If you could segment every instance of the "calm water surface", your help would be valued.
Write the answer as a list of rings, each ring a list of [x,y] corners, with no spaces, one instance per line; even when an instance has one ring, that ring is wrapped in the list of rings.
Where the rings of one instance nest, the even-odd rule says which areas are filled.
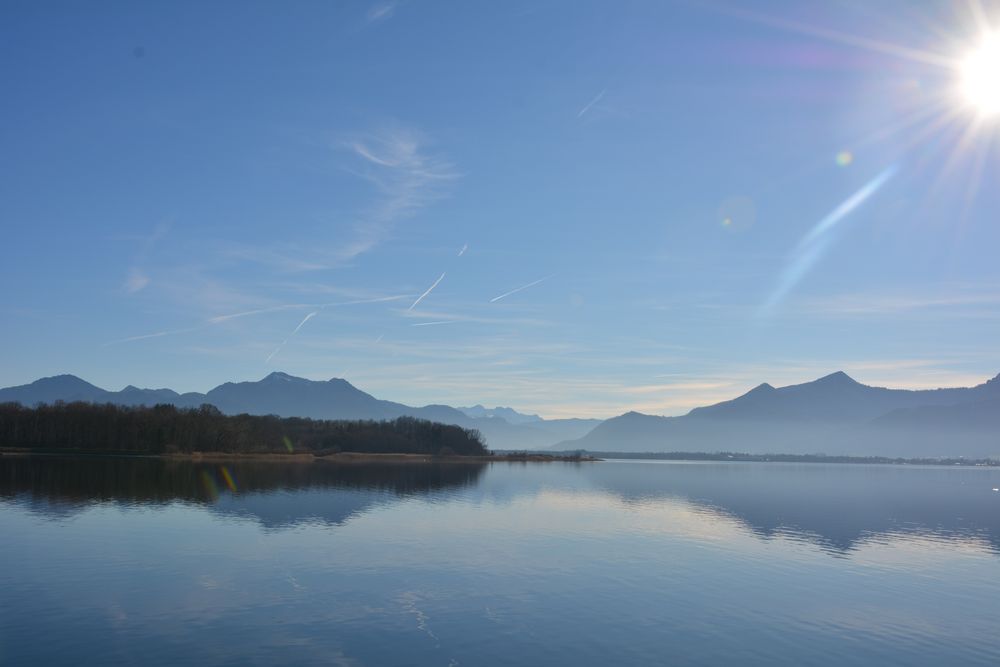
[[[402,465],[264,464],[211,465],[139,459],[0,458],[0,664],[29,665],[321,664],[326,665],[624,665],[657,664],[917,665],[1000,664],[1000,491],[1000,470],[893,466],[623,462],[583,464]]]

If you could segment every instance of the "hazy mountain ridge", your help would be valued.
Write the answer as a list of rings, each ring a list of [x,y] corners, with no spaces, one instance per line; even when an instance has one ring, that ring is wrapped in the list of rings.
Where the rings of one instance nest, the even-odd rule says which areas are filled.
[[[204,393],[192,392],[181,394],[169,389],[143,389],[130,385],[120,391],[108,391],[69,374],[40,379],[30,384],[0,389],[0,402],[17,402],[26,404],[80,401],[135,406],[167,403],[181,407],[196,407],[208,403],[227,414],[274,414],[284,417],[307,417],[317,419],[359,419],[390,420],[404,415],[478,430],[494,449],[544,449],[561,440],[582,437],[600,420],[545,420],[533,415],[523,415],[509,408],[483,409],[483,417],[473,417],[458,409],[445,405],[410,406],[377,398],[355,387],[344,379],[336,378],[326,381],[314,381],[280,372],[274,372],[259,381],[227,382]],[[504,410],[524,420],[512,424],[499,416]]]
[[[204,394],[195,392],[180,394],[169,389],[141,389],[130,385],[119,392],[107,391],[69,374],[42,379],[30,384],[0,390],[0,402],[14,401],[26,404],[76,400],[133,405],[173,404],[184,408],[210,403],[225,413],[271,414],[327,419],[387,419],[410,416],[478,430],[494,449],[585,449],[593,451],[738,451],[752,453],[813,453],[917,457],[928,456],[1000,457],[1000,375],[975,387],[926,390],[901,390],[863,385],[840,371],[806,383],[776,388],[766,382],[733,399],[694,409],[684,416],[664,417],[632,412],[607,420],[581,419],[546,420],[507,408],[455,408],[445,405],[410,406],[376,398],[340,378],[317,382],[275,371],[260,381],[225,383]]]
[[[736,451],[754,453],[812,453],[895,456],[958,456],[979,457],[1000,456],[1000,375],[975,387],[926,390],[887,389],[860,384],[841,371],[807,383],[777,388],[765,383],[732,400],[691,410],[686,416],[660,417],[631,412],[605,421],[582,438],[557,444],[557,449],[585,449],[593,451]]]
[[[501,418],[512,424],[530,423],[542,421],[541,417],[535,414],[527,414],[521,413],[509,407],[504,407],[498,406],[491,409],[479,404],[469,407],[458,407],[457,409],[472,418],[479,418],[486,417],[491,418],[496,417]]]

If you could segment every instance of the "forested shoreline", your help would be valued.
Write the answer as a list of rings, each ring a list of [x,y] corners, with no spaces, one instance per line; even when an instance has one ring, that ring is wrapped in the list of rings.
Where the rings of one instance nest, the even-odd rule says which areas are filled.
[[[310,453],[319,455],[346,452],[381,454],[412,454],[454,456],[485,456],[490,454],[479,433],[459,427],[402,416],[391,421],[341,420],[334,421],[249,415],[225,415],[211,404],[188,410],[169,405],[140,407],[74,402],[49,404],[27,407],[17,403],[0,404],[0,447],[26,448],[30,450],[162,454],[184,454],[207,452],[248,454],[267,453],[279,454]]]

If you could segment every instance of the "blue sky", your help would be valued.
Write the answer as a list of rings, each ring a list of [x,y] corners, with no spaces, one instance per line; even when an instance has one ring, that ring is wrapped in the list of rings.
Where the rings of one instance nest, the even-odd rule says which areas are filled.
[[[681,2],[411,2],[184,3],[4,3],[0,25],[0,223],[3,227],[0,380],[4,387],[67,371],[114,390],[127,384],[204,391],[223,381],[257,379],[276,369],[316,379],[344,377],[372,394],[409,403],[503,404],[549,416],[610,416],[631,409],[667,415],[735,395],[761,382],[788,384],[842,369],[864,382],[911,387],[974,384],[1000,372],[1000,115],[986,116],[958,92],[961,59],[1000,18],[998,4],[756,2],[751,5]]]

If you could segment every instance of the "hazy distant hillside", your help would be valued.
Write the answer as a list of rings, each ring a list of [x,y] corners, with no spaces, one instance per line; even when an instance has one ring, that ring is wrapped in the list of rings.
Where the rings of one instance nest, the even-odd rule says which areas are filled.
[[[179,394],[169,389],[141,389],[131,386],[117,392],[107,391],[71,375],[44,378],[30,384],[0,390],[0,402],[18,402],[29,406],[41,403],[80,401],[136,406],[170,404],[180,407],[195,407],[208,403],[227,414],[277,415],[284,417],[306,417],[316,419],[358,419],[389,420],[409,416],[478,430],[493,449],[545,449],[559,441],[581,437],[597,424],[599,420],[544,420],[534,415],[523,415],[509,408],[482,409],[480,416],[471,416],[460,410],[446,405],[415,407],[379,399],[358,389],[345,380],[337,378],[326,381],[315,381],[275,372],[256,382],[225,383],[205,393]],[[516,423],[507,420],[501,415],[509,415]]]
[[[491,409],[487,408],[480,404],[469,407],[458,407],[457,409],[470,417],[477,418],[492,418],[497,417],[503,419],[511,424],[516,424],[529,423],[541,421],[542,418],[537,415],[531,414],[523,414],[509,407],[495,407]]]
[[[912,391],[868,386],[857,382],[843,372],[836,372],[811,382],[778,388],[765,383],[737,398],[706,407],[696,408],[689,413],[690,417],[736,420],[756,420],[779,419],[785,420],[862,421],[874,419],[896,409],[921,405],[948,405],[976,400],[996,391],[997,387],[987,383],[974,388],[958,388]]]
[[[41,379],[30,384],[0,389],[0,402],[19,402],[26,405],[31,405],[37,403],[49,403],[55,400],[74,401],[104,401],[112,393],[106,391],[72,375],[60,375]]]
[[[179,394],[169,389],[140,389],[132,386],[112,393],[70,375],[45,378],[24,386],[0,389],[0,402],[12,401],[29,404],[79,400],[137,406],[167,403],[187,408],[211,403],[227,414],[269,414],[326,419],[363,419],[386,420],[409,416],[478,430],[493,449],[585,449],[593,451],[739,451],[753,453],[814,453],[916,457],[923,456],[1000,456],[1000,376],[975,387],[914,391],[865,386],[840,371],[808,383],[777,388],[765,383],[734,399],[696,409],[681,417],[660,417],[631,412],[606,421],[583,419],[546,420],[507,408],[487,409],[480,405],[458,409],[443,404],[415,407],[375,398],[342,379],[315,381],[276,372],[256,382],[225,383],[206,393]]]
[[[582,438],[557,444],[556,448],[601,451],[743,451],[753,453],[813,453],[900,456],[1000,456],[1000,376],[976,387],[913,391],[889,389],[862,385],[840,371],[809,383],[779,388],[763,384],[733,400],[695,409],[682,417],[658,417],[631,412],[603,422]]]

